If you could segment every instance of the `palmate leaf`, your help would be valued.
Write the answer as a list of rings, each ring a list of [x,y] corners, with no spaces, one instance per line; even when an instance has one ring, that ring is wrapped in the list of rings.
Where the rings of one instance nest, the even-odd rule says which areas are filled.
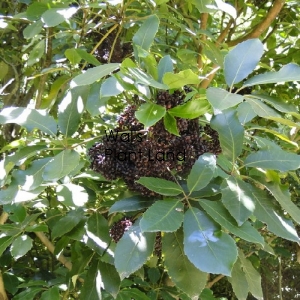
[[[119,274],[121,279],[123,279],[131,274],[140,268],[146,261],[151,254],[153,250],[155,239],[155,233],[149,232],[142,232],[139,224],[139,220],[137,220],[122,237],[117,244],[115,251],[115,266]]]
[[[181,229],[173,233],[166,233],[162,238],[162,252],[164,256],[165,260],[165,265],[168,271],[169,276],[171,277],[176,286],[186,293],[192,299],[196,298],[197,300],[199,295],[205,286],[207,279],[208,274],[201,271],[192,264],[188,259],[184,252],[183,245],[183,233]]]
[[[258,63],[262,55],[264,50],[263,45],[259,39],[249,39],[239,44],[233,49],[225,56],[224,65],[224,73],[226,82],[228,86],[232,86],[234,84],[239,82],[244,79],[254,70]]]
[[[142,218],[140,222],[140,227],[143,232],[155,232],[160,231],[167,232],[171,232],[175,231],[180,227],[183,220],[183,205],[180,201],[176,200],[164,200],[162,201],[157,201],[144,213]]]
[[[227,276],[230,276],[233,265],[237,258],[237,250],[235,242],[228,234],[221,232],[219,226],[203,212],[196,208],[192,207],[185,213],[183,229],[184,227],[184,251],[188,258],[199,270],[210,273],[217,274],[223,274]]]

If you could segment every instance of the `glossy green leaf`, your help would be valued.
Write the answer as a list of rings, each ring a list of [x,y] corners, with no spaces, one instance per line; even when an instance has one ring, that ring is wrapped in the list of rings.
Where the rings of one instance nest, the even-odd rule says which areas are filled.
[[[251,78],[244,83],[244,86],[250,86],[260,84],[265,84],[282,82],[295,81],[300,81],[300,68],[297,64],[291,63],[289,63],[281,68],[278,72],[269,72],[262,74],[257,75]]]
[[[119,291],[121,281],[118,273],[113,265],[100,261],[99,260],[98,267],[98,268],[100,272],[102,280],[103,288],[106,292],[110,293],[115,299]]]
[[[144,22],[135,34],[132,39],[134,45],[138,45],[139,46],[143,49],[147,51],[151,48],[150,47],[154,40],[154,38],[158,30],[159,22],[159,18],[155,15],[150,15]]]
[[[89,86],[80,86],[74,88],[67,92],[64,98],[58,107],[58,124],[60,129],[64,135],[68,136],[72,136],[76,132],[78,127],[80,123],[81,116],[84,110],[85,105],[89,92]]]
[[[80,300],[100,300],[102,299],[101,290],[101,286],[102,280],[100,272],[98,268],[98,265],[96,261],[93,261],[93,262],[90,266],[87,272],[83,286],[81,289],[80,298]]]
[[[57,221],[53,227],[51,233],[52,239],[63,236],[66,233],[71,231],[82,219],[83,215],[83,211],[81,210],[75,210],[69,212],[64,216]]]
[[[273,170],[278,170],[283,172],[291,170],[296,170],[300,168],[300,156],[296,154],[283,151],[284,150],[273,149],[268,150],[262,150],[255,152],[257,153],[252,153],[248,155],[245,161],[245,167],[254,167]]]
[[[227,276],[230,276],[233,265],[237,258],[237,250],[235,242],[228,234],[221,232],[219,227],[203,212],[196,208],[192,207],[185,213],[183,229],[184,227],[184,251],[188,258],[199,270],[210,273],[217,274],[223,274]]]
[[[248,291],[249,287],[248,286],[248,282],[245,274],[243,270],[242,271],[242,266],[239,258],[234,265],[233,269],[232,270],[231,278],[228,278],[232,286],[234,292],[236,296],[239,300],[246,300],[248,296]]]
[[[116,201],[110,208],[109,210],[109,214],[111,214],[117,212],[125,212],[136,211],[141,210],[147,208],[153,204],[153,200],[149,199],[148,197],[144,197],[137,195],[135,196],[134,196]]]
[[[56,136],[57,129],[57,125],[53,117],[49,115],[46,111],[20,107],[8,107],[3,109],[0,113],[0,124],[16,123],[24,127],[29,131],[31,131],[36,128],[44,132],[53,136]]]
[[[72,6],[71,7],[65,8],[55,8],[49,9],[42,14],[42,20],[45,24],[48,27],[54,27],[58,25],[72,17],[72,15],[76,13],[77,9],[76,7]]]
[[[179,136],[180,136],[177,126],[177,123],[175,117],[174,117],[167,111],[165,115],[164,116],[164,125],[167,130],[168,131],[172,134]]]
[[[23,31],[23,35],[25,39],[30,39],[32,38],[41,32],[43,24],[41,20],[34,22],[28,25]]]
[[[220,144],[223,151],[223,155],[227,157],[233,164],[237,157],[241,154],[243,146],[244,132],[244,128],[240,123],[238,119],[236,114],[236,110],[232,109],[228,109],[215,115],[211,120],[211,127],[218,132],[219,136]]]
[[[243,102],[238,105],[237,112],[238,118],[241,124],[245,124],[249,122],[255,117],[257,116],[256,112],[253,109],[251,105],[247,102]]]
[[[43,176],[44,180],[49,181],[56,181],[65,176],[69,174],[79,163],[80,158],[79,153],[73,150],[68,149],[62,151],[51,159],[46,166],[44,170]]]
[[[21,235],[14,240],[11,246],[11,253],[14,259],[16,260],[25,255],[32,247],[32,239],[27,235]]]
[[[164,257],[166,269],[167,269],[168,273],[175,285],[188,295],[192,300],[199,295],[205,286],[206,284],[208,274],[201,271],[194,266],[188,259],[184,252],[183,245],[183,233],[181,229],[173,233],[167,233],[163,235],[162,240],[162,246],[163,244],[162,252]]]
[[[45,56],[45,40],[43,39],[37,43],[33,48],[32,51],[30,51],[27,63],[28,66],[31,66],[40,61],[41,58],[44,54]]]
[[[163,77],[165,73],[168,73],[173,72],[173,63],[171,58],[170,55],[167,55],[160,59],[160,60],[157,67],[158,69],[158,81],[161,82],[162,82]]]
[[[116,96],[123,92],[125,90],[115,77],[110,77],[104,81],[101,86],[100,93],[100,97],[107,97]]]
[[[252,189],[253,189],[252,194],[256,201],[256,206],[254,214],[259,220],[267,224],[268,230],[281,237],[289,240],[299,242],[299,238],[296,231],[292,221],[285,218],[282,213],[280,213],[276,207],[272,202],[272,198],[265,192],[253,186]]]
[[[103,253],[108,247],[111,240],[109,233],[108,223],[106,219],[99,213],[94,213],[88,218],[85,228],[86,226],[86,234],[88,237],[88,239],[86,243],[87,246],[95,251],[100,255],[104,254]]]
[[[178,89],[183,87],[186,85],[195,84],[199,84],[200,80],[197,74],[194,73],[191,69],[187,69],[175,74],[170,72],[165,73],[162,79],[163,83],[167,85],[170,89]]]
[[[148,258],[152,253],[154,245],[155,239],[155,233],[145,232],[144,234],[141,230],[139,225],[139,221],[136,221],[135,224],[130,227],[128,231],[126,231],[120,240],[117,244],[115,251],[115,266],[119,274],[121,279],[123,279],[131,274],[137,270],[145,263]]]
[[[66,57],[70,62],[70,63],[74,65],[80,63],[80,62],[82,58],[78,53],[75,48],[70,48],[72,49],[67,49],[64,53]]]
[[[59,288],[56,286],[54,286],[52,287],[48,290],[42,293],[40,300],[60,300]]]
[[[224,73],[226,82],[228,86],[232,86],[234,84],[239,82],[244,79],[254,70],[258,63],[263,53],[264,49],[262,42],[258,39],[249,39],[239,44],[233,49],[225,56],[224,65]]]
[[[208,88],[206,93],[208,101],[209,101],[212,106],[216,109],[222,110],[235,106],[243,101],[243,96],[238,94],[234,94],[227,91],[223,89],[214,87],[209,87],[211,88]]]
[[[150,190],[162,195],[169,196],[174,196],[178,195],[182,193],[182,190],[180,186],[174,182],[159,178],[151,177],[141,177],[140,179],[136,181],[137,183],[141,184]]]
[[[159,121],[165,115],[166,111],[165,107],[152,103],[145,103],[140,106],[140,108],[136,111],[135,115],[138,120],[142,123],[143,123],[145,127],[149,127],[153,125]]]
[[[246,279],[248,283],[248,286],[249,290],[252,294],[254,296],[259,300],[263,300],[263,294],[261,284],[261,277],[258,271],[253,267],[252,263],[248,260],[240,249],[239,250],[239,259],[241,263],[242,268],[245,274]]]
[[[269,191],[279,203],[284,210],[299,224],[300,224],[300,211],[299,207],[295,205],[292,201],[288,186],[283,186],[285,185],[278,184],[271,182],[263,182],[263,183]]]
[[[190,192],[197,191],[198,191],[204,188],[211,180],[213,178],[216,167],[216,159],[215,155],[208,153],[201,155],[194,164],[187,179],[187,185]]]
[[[157,201],[144,213],[142,218],[140,222],[140,227],[142,232],[156,232],[160,231],[167,232],[172,232],[177,230],[181,226],[183,219],[183,205],[180,201],[176,200],[163,200],[161,201]]]
[[[241,226],[237,226],[235,219],[233,218],[220,201],[212,201],[201,199],[200,204],[210,216],[215,221],[231,233],[249,242],[254,243],[258,243],[264,246],[264,239],[255,228],[251,226],[251,225],[248,221],[244,222]]]
[[[222,194],[222,201],[225,206],[230,213],[235,219],[239,226],[243,224],[247,220],[250,215],[252,215],[255,209],[255,199],[253,199],[251,189],[251,185],[245,182],[234,176],[230,176],[224,180],[221,186]]]
[[[173,116],[188,119],[193,119],[205,114],[206,113],[210,110],[210,106],[208,102],[204,99],[193,99],[182,105],[179,105],[168,110],[168,113],[172,115]]]
[[[82,74],[79,75],[74,78],[71,83],[71,87],[79,86],[84,85],[88,85],[93,83],[99,80],[105,76],[116,70],[121,65],[118,63],[108,63],[110,64],[106,64],[102,65],[89,69]]]

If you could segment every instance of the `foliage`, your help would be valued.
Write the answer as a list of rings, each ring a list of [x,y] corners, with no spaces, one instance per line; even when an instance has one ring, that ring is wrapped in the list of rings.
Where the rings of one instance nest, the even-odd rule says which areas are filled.
[[[0,298],[23,299],[246,299],[293,299],[299,292],[297,281],[300,254],[298,230],[300,222],[299,181],[299,100],[300,62],[298,34],[299,9],[295,1],[211,1],[89,1],[25,1],[3,1],[0,5],[1,124],[0,199],[1,208],[0,229]],[[200,139],[196,143],[210,139],[218,146],[198,155],[187,175],[176,170],[171,170],[168,178],[150,175],[136,178],[136,183],[151,191],[150,198],[128,189],[122,177],[109,181],[105,175],[91,170],[88,149],[116,127],[118,117],[128,106],[136,108],[136,121],[144,125],[140,133],[150,133],[154,125],[163,122],[167,132],[180,138],[179,120],[199,120]],[[160,105],[157,100],[161,90],[173,95],[178,91],[184,96],[183,103],[174,107]],[[122,228],[122,238],[116,243],[112,240],[111,227],[125,218],[135,221],[131,226]]]

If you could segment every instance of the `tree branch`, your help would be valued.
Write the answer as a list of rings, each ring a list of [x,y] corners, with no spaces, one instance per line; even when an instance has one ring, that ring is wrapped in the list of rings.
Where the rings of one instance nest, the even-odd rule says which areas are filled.
[[[206,288],[211,288],[213,285],[214,284],[220,280],[225,276],[221,274],[219,275],[211,281],[206,284]]]
[[[285,0],[275,0],[267,15],[266,16],[252,31],[244,36],[236,39],[227,43],[229,47],[235,46],[236,45],[246,40],[259,37],[262,33],[268,29],[271,24],[278,15],[285,3]]]
[[[208,13],[202,13],[200,19],[200,29],[202,30],[206,30],[208,18]],[[202,56],[201,56],[203,49],[203,47],[200,40],[200,43],[198,51],[198,68],[201,69],[202,69],[203,65]],[[206,39],[206,35],[204,34],[202,34],[201,39],[203,41],[207,40]]]

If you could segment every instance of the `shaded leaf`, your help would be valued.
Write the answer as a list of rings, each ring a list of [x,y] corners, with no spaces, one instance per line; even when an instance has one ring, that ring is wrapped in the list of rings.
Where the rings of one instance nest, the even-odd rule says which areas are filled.
[[[33,287],[26,288],[25,290],[19,293],[13,297],[13,300],[30,300],[35,299],[35,297],[39,292],[43,291],[43,287],[42,286],[38,286],[38,287],[33,286]]]
[[[183,229],[184,227],[184,251],[188,258],[199,270],[210,273],[217,274],[223,274],[227,276],[230,276],[233,265],[237,258],[237,249],[234,240],[227,234],[219,231],[219,227],[203,212],[196,208],[192,207],[185,213]]]
[[[150,298],[149,297],[144,294],[146,293],[141,292],[139,289],[135,288],[123,288],[118,294],[116,300],[127,300],[131,299],[142,300],[150,300]]]
[[[225,206],[230,213],[235,219],[239,226],[243,224],[247,219],[251,215],[252,215],[255,209],[255,199],[253,199],[251,189],[251,185],[244,182],[238,178],[233,176],[230,176],[224,180],[221,186],[222,192],[222,201]]]
[[[123,86],[121,85],[115,77],[110,77],[104,81],[101,86],[100,93],[100,97],[105,97],[116,96],[123,92],[124,90]]]
[[[246,124],[246,123],[251,121],[253,118],[257,116],[257,115],[250,104],[247,102],[243,102],[238,105],[237,112],[238,118],[241,124]]]
[[[187,69],[175,74],[170,72],[165,73],[162,79],[163,83],[167,85],[170,89],[178,89],[190,84],[198,84],[200,81],[199,77],[190,69]]]
[[[77,8],[73,6],[72,7],[66,8],[55,8],[49,9],[42,14],[42,20],[45,24],[48,27],[54,27],[58,25],[72,17],[77,11]]]
[[[117,244],[115,251],[115,266],[120,276],[121,280],[128,276],[137,270],[145,263],[148,258],[152,253],[154,245],[155,237],[155,233],[142,233],[139,225],[139,221],[136,221],[135,224],[130,227],[124,234]]]
[[[213,87],[209,87],[211,88],[208,88],[206,93],[208,101],[209,101],[212,106],[216,109],[222,110],[235,106],[243,101],[243,96],[238,94],[234,94],[227,91],[223,89]]]
[[[161,201],[157,201],[144,213],[140,222],[140,227],[142,232],[155,232],[160,231],[167,232],[171,232],[175,231],[180,227],[183,220],[183,205],[180,201],[176,200],[165,200]]]
[[[155,202],[147,197],[143,197],[138,195],[116,201],[110,208],[109,210],[109,214],[111,214],[117,212],[123,212],[136,211],[141,210],[147,208],[152,205]]]
[[[15,260],[16,260],[25,255],[32,247],[32,239],[27,235],[21,235],[14,240],[11,246],[11,254]]]
[[[174,182],[159,178],[151,177],[141,177],[140,179],[136,181],[137,183],[141,184],[150,190],[162,195],[169,196],[174,196],[178,195],[182,193],[182,190],[180,186]]]
[[[98,263],[98,269],[100,272],[102,280],[103,289],[107,292],[111,294],[115,299],[119,291],[121,281],[118,273],[113,265],[100,261]]]
[[[231,278],[228,278],[232,286],[234,292],[236,296],[239,300],[246,300],[248,296],[248,282],[245,274],[242,269],[241,263],[239,258],[234,265],[231,276]]]
[[[162,83],[162,80],[165,73],[172,72],[173,70],[173,63],[171,58],[170,55],[167,55],[160,59],[160,60],[157,67],[158,71],[158,81]]]
[[[252,106],[252,108],[257,115],[261,117],[266,118],[280,117],[280,114],[274,110],[274,109],[269,106],[265,104],[261,101],[248,96],[245,96],[246,101]]]
[[[81,49],[75,49],[78,54],[79,54],[81,58],[85,60],[87,62],[96,66],[98,66],[102,64],[91,54],[86,52],[85,50]]]
[[[76,64],[80,63],[81,59],[83,58],[78,54],[77,49],[73,48],[65,50],[64,55],[65,53],[66,58],[70,61],[71,64]]]
[[[51,135],[56,136],[57,129],[57,125],[53,117],[49,115],[47,111],[20,107],[8,107],[3,109],[0,113],[0,123],[2,124],[15,123],[20,125],[24,127],[29,131],[31,131],[36,128],[46,133]]]
[[[190,192],[202,190],[205,186],[207,186],[213,177],[216,167],[216,159],[215,155],[208,153],[201,155],[194,164],[187,179],[187,185]]]
[[[2,273],[3,278],[3,282],[6,290],[13,295],[18,291],[18,287],[19,281],[18,277],[12,274],[5,272]]]
[[[234,84],[239,82],[244,79],[254,70],[258,63],[263,53],[264,49],[262,42],[258,39],[249,39],[239,44],[226,55],[224,61],[224,73],[226,82],[228,86],[232,86]]]
[[[41,32],[43,24],[42,21],[38,20],[39,21],[33,22],[34,23],[28,25],[23,31],[23,35],[25,39],[30,39],[32,38]]]
[[[254,243],[258,243],[264,246],[264,240],[257,230],[251,226],[251,224],[247,221],[239,227],[236,224],[236,222],[220,201],[210,201],[201,199],[200,204],[210,216],[215,221],[231,233],[247,241]]]
[[[165,115],[164,116],[164,125],[167,131],[168,131],[172,134],[179,136],[180,136],[177,126],[177,123],[175,117],[174,117],[167,111]]]
[[[168,273],[172,280],[176,285],[180,289],[193,299],[199,295],[205,286],[206,284],[208,274],[201,271],[194,266],[188,259],[184,252],[183,245],[183,233],[181,229],[173,233],[167,233],[163,235],[162,240],[163,248],[162,250],[165,261],[165,265],[167,269]]]
[[[45,54],[45,40],[43,39],[37,43],[30,52],[29,55],[27,63],[28,66],[31,66],[40,61],[41,57]]]
[[[59,288],[56,286],[51,287],[49,290],[48,290],[42,293],[40,300],[58,300],[60,299]]]
[[[269,72],[262,74],[257,75],[244,82],[244,86],[250,86],[260,84],[265,84],[282,82],[295,81],[300,81],[300,68],[297,64],[291,63],[289,63],[281,68],[278,72]]]
[[[218,132],[219,136],[220,144],[223,151],[223,155],[227,157],[233,164],[237,157],[241,154],[243,146],[244,132],[244,128],[240,123],[238,119],[236,114],[236,110],[232,109],[228,109],[215,115],[211,120],[211,127]]]
[[[13,236],[4,236],[0,238],[0,255],[1,257],[3,253],[6,249],[12,242],[14,238]]]

